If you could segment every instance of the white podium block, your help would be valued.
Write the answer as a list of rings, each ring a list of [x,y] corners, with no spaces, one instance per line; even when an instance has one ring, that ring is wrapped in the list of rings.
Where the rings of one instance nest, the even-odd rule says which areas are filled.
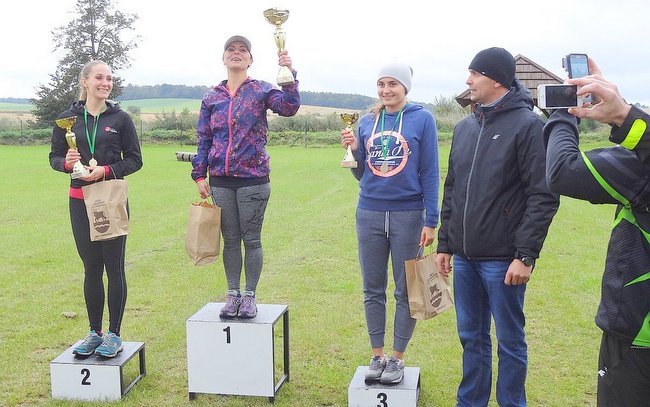
[[[412,407],[416,406],[420,390],[420,367],[406,367],[403,379],[401,383],[393,385],[384,385],[380,383],[365,384],[365,373],[368,366],[359,366],[356,371],[350,384],[348,390],[348,407]]]
[[[208,303],[186,321],[187,345],[188,381],[189,398],[194,399],[197,393],[252,396],[267,396],[272,401],[282,384],[289,379],[289,336],[288,307],[284,305],[257,304],[258,313],[254,319],[220,319],[219,312],[226,303]],[[283,323],[282,328],[283,368],[276,381],[276,366],[275,343],[275,326],[282,316]]]
[[[145,361],[145,350],[143,342],[123,342],[124,349],[114,358],[106,358],[93,355],[86,357],[74,355],[71,351],[83,341],[79,340],[50,363],[52,399],[62,399],[92,401],[114,401],[119,400],[146,374]],[[136,354],[139,358],[139,373],[135,373],[133,379],[129,382],[124,370]]]

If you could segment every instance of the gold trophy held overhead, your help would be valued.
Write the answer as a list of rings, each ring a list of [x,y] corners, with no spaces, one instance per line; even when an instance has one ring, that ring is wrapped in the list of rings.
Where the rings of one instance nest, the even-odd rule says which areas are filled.
[[[286,34],[281,25],[286,22],[289,16],[289,10],[280,10],[276,8],[266,9],[263,13],[264,16],[269,23],[275,25],[274,38],[279,53],[285,50]],[[281,66],[278,73],[277,80],[278,85],[281,86],[289,85],[294,83],[294,78],[290,69],[285,66]]]
[[[66,129],[66,135],[65,135],[68,146],[72,149],[77,149],[76,138],[75,132],[70,131],[76,122],[77,116],[73,116],[71,117],[63,118],[55,120],[56,124],[61,128]],[[72,171],[70,175],[72,179],[77,179],[89,175],[90,171],[85,168],[79,159],[74,165]]]
[[[350,144],[348,145],[346,153],[343,159],[340,164],[342,168],[357,168],[357,163],[353,155]],[[351,127],[359,118],[359,114],[355,112],[356,113],[343,113],[339,116],[346,126],[346,130],[351,132],[353,131]]]

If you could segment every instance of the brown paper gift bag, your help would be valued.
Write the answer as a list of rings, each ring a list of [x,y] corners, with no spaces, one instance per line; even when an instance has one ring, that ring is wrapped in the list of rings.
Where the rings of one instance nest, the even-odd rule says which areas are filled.
[[[122,179],[112,179],[114,180],[101,181],[82,187],[87,214],[90,226],[90,237],[91,241],[98,241],[109,240],[129,233],[129,219],[127,209],[128,188],[127,181]]]
[[[217,258],[220,251],[220,238],[221,208],[204,200],[204,201],[190,204],[187,229],[185,242],[186,252],[195,265],[205,265],[214,262]]]
[[[431,318],[452,307],[453,303],[448,278],[438,273],[435,264],[436,253],[433,252],[426,256],[405,261],[405,267],[408,297],[411,317],[418,320],[423,320]]]

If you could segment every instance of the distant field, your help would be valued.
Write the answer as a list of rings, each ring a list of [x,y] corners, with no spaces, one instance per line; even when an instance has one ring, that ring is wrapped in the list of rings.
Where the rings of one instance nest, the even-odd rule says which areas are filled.
[[[325,115],[333,113],[354,112],[360,112],[360,110],[348,109],[340,108],[324,107],[316,106],[302,105],[299,110],[298,114],[318,114]]]
[[[0,112],[28,112],[32,110],[34,105],[28,104],[8,103],[4,102],[0,102]]]
[[[201,102],[199,99],[158,98],[157,98],[153,99],[145,99],[120,101],[121,108],[126,109],[131,106],[138,106],[143,114],[149,114],[174,111],[178,113],[187,108],[191,112],[198,112],[200,108]],[[298,114],[316,114],[327,115],[332,113],[353,112],[356,110],[348,109],[313,106],[305,106],[300,107]],[[33,109],[33,105],[29,104],[21,104],[0,102],[0,113],[7,112],[29,112]]]
[[[174,111],[179,112],[187,108],[190,112],[199,112],[201,101],[197,99],[160,98],[154,99],[143,99],[119,101],[120,105],[126,110],[129,106],[135,106],[140,107],[142,113],[152,113],[169,112]]]
[[[142,113],[159,113],[163,111],[170,112],[173,110],[179,112],[186,108],[192,112],[198,112],[201,104],[201,100],[195,99],[183,99],[161,98],[159,99],[146,99],[122,101],[120,103],[125,110],[130,106],[137,106],[141,108]],[[355,111],[348,109],[303,105],[297,114],[320,114],[325,115],[338,112]]]

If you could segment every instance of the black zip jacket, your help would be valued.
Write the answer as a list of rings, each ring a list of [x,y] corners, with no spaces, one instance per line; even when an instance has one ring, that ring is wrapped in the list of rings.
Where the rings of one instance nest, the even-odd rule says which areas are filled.
[[[595,322],[603,331],[614,334],[636,346],[650,347],[650,170],[643,162],[643,157],[648,157],[650,116],[634,108],[621,128],[614,127],[610,138],[620,142],[627,141],[628,147],[634,147],[634,152],[620,146],[597,149],[581,153],[578,148],[578,136],[577,119],[565,110],[559,110],[553,113],[544,129],[544,136],[547,141],[547,182],[552,191],[575,198],[589,201],[595,204],[617,204],[614,224],[609,243],[602,283],[601,298]],[[637,127],[636,133],[626,124],[638,120],[644,121],[642,130]],[[627,136],[620,131],[628,132]]]
[[[120,108],[118,104],[107,102],[107,110],[100,114],[95,141],[95,152],[94,157],[100,166],[110,166],[110,171],[106,179],[122,178],[142,168],[142,161],[140,145],[134,124],[129,115]],[[59,115],[58,118],[77,116],[76,122],[72,129],[76,136],[77,148],[81,155],[81,164],[88,165],[91,155],[86,133],[86,124],[84,120],[84,109],[85,101],[79,101],[72,104],[70,108]],[[66,153],[69,148],[65,136],[66,130],[55,125],[53,131],[49,158],[51,167],[58,171],[67,172],[64,167]],[[95,122],[95,117],[89,114],[87,126],[88,132],[91,138]],[[71,187],[79,188],[90,183],[74,178],[71,182]]]
[[[511,260],[516,257],[528,256],[538,258],[551,221],[559,206],[559,197],[549,192],[545,178],[545,150],[542,136],[543,122],[532,110],[533,104],[528,90],[518,81],[495,107],[477,107],[474,112],[456,125],[453,137],[441,211],[441,223],[438,236],[438,252],[456,254],[475,260]]]

